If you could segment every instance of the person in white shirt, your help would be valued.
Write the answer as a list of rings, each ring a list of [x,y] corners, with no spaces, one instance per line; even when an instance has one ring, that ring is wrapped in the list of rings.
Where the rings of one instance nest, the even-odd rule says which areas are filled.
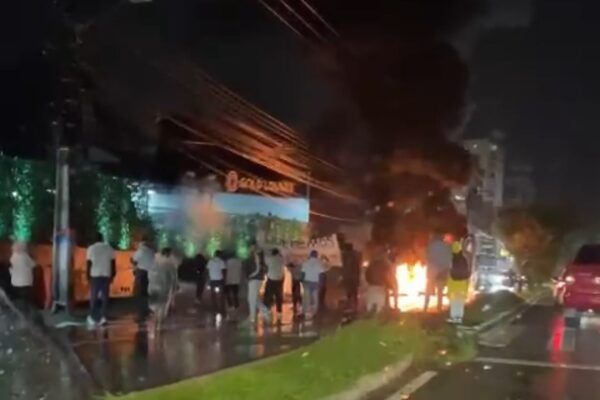
[[[10,267],[11,283],[18,299],[27,305],[33,304],[33,284],[34,280],[33,271],[36,265],[35,261],[31,258],[27,252],[25,243],[19,242],[14,242],[12,250],[12,254],[10,260]]]
[[[217,250],[209,261],[207,267],[209,278],[209,284],[211,292],[211,298],[213,310],[218,313],[225,313],[225,301],[224,292],[226,272],[226,265],[223,259],[223,255],[221,251]]]
[[[314,250],[312,250],[309,257],[302,265],[303,283],[303,288],[304,292],[303,299],[303,312],[309,319],[311,315],[316,315],[319,310],[319,290],[323,280],[323,276],[325,272],[325,268],[319,259],[318,252]]]
[[[87,275],[90,286],[90,313],[87,319],[88,324],[91,326],[98,324],[102,325],[106,324],[106,312],[108,304],[110,285],[116,274],[116,267],[114,251],[110,245],[104,241],[103,235],[98,233],[95,243],[88,247],[86,256],[87,262]],[[101,303],[100,309],[98,309],[98,296]]]
[[[283,284],[285,261],[278,248],[274,248],[271,252],[270,256],[266,257],[265,262],[267,266],[267,278],[264,295],[263,302],[268,309],[270,309],[275,302],[278,319],[281,319],[282,314],[283,296]]]
[[[134,297],[136,298],[138,310],[138,317],[140,321],[144,320],[148,314],[148,296],[149,274],[153,270],[155,259],[155,253],[153,249],[149,244],[148,240],[145,236],[139,244],[137,249],[133,255],[131,261],[134,267]]]
[[[231,254],[231,256],[227,258],[226,265],[226,271],[225,288],[227,303],[228,307],[238,310],[239,308],[239,287],[241,283],[242,267],[242,262],[235,254]]]

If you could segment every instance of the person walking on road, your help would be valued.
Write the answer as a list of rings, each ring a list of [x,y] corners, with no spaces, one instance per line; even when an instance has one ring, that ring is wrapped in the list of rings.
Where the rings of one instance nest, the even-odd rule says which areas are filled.
[[[160,331],[163,323],[169,312],[174,306],[174,299],[178,288],[177,265],[177,261],[172,253],[172,248],[165,247],[156,257],[155,265],[149,275],[149,290],[150,307],[154,313],[155,319],[155,331]]]
[[[207,267],[209,278],[209,283],[211,295],[211,302],[214,312],[224,314],[225,312],[225,295],[224,291],[225,289],[226,267],[222,251],[221,250],[217,250],[209,261]]]
[[[246,263],[246,269],[248,272],[248,294],[249,316],[248,321],[252,324],[256,322],[256,316],[259,309],[262,313],[267,323],[271,318],[268,308],[260,301],[260,292],[265,278],[266,266],[263,252],[257,250],[255,243],[250,243],[250,253]]]
[[[287,265],[288,270],[292,278],[292,303],[293,315],[298,315],[298,310],[302,305],[302,266],[289,262]]]
[[[399,303],[399,289],[397,280],[396,275],[395,256],[391,250],[385,251],[385,259],[387,271],[386,275],[385,294],[385,304],[388,309],[393,310],[400,310]]]
[[[282,317],[284,272],[285,262],[278,248],[274,248],[269,256],[265,258],[265,260],[267,267],[267,278],[263,302],[270,311],[274,302],[276,306],[277,318],[280,321]]]
[[[343,281],[346,293],[347,305],[350,310],[354,312],[358,311],[358,294],[361,276],[361,261],[359,253],[355,251],[351,243],[344,243],[342,251],[343,277]]]
[[[316,250],[312,250],[308,259],[302,264],[303,282],[303,288],[304,292],[303,301],[303,314],[308,319],[317,315],[320,309],[319,298],[319,291],[324,282],[325,269],[319,258],[319,254]]]
[[[239,309],[239,288],[241,283],[242,271],[242,262],[239,257],[233,253],[227,258],[226,265],[226,271],[225,289],[227,302],[227,306],[233,309],[237,312]]]
[[[462,247],[460,242],[454,242],[452,246],[452,265],[450,271],[450,276],[448,282],[448,294],[450,305],[450,310],[448,322],[458,324],[462,323],[464,312],[465,302],[467,298],[468,292],[469,281],[471,273],[467,259],[462,251]]]
[[[108,304],[110,285],[116,275],[116,266],[114,252],[113,248],[105,242],[102,234],[98,233],[95,243],[88,247],[86,256],[87,262],[87,275],[90,286],[90,312],[87,321],[88,325],[92,327],[96,325],[106,325],[106,313]],[[98,297],[100,297],[101,307],[98,309]]]
[[[377,313],[383,311],[386,305],[386,300],[389,271],[389,264],[385,252],[380,250],[375,252],[375,256],[370,262],[365,274],[365,278],[368,285],[367,290],[367,311],[371,313]]]
[[[207,276],[207,259],[202,253],[198,253],[192,260],[192,262],[195,274],[196,284],[196,303],[201,303],[203,296],[206,284]]]
[[[429,243],[426,250],[427,266],[427,284],[424,305],[424,310],[426,313],[429,307],[430,297],[435,294],[437,295],[437,311],[442,312],[444,290],[447,283],[449,271],[452,264],[452,252],[450,246],[445,242],[440,234],[435,234]]]
[[[148,275],[154,266],[155,256],[155,252],[149,243],[148,239],[144,237],[139,244],[137,249],[131,259],[134,269],[134,296],[137,302],[138,316],[139,321],[143,321],[147,317],[149,309],[148,304],[148,291],[149,279]]]
[[[27,252],[26,244],[22,242],[14,242],[12,249],[12,253],[10,259],[10,270],[11,283],[16,299],[23,304],[24,307],[27,308],[33,305],[34,291],[33,293],[34,274],[33,272],[36,265],[35,261],[30,256]]]

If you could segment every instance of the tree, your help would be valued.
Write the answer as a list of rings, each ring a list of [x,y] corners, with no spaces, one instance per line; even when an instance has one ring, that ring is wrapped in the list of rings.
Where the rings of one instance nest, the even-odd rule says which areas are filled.
[[[514,255],[520,272],[532,281],[537,283],[547,281],[552,275],[560,258],[564,243],[568,236],[576,227],[575,221],[566,213],[562,210],[555,208],[536,206],[505,209],[500,212],[494,224],[494,230],[502,239],[508,250]]]

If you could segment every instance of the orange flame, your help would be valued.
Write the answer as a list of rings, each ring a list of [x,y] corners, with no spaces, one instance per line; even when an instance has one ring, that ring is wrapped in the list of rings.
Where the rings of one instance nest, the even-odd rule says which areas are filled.
[[[395,274],[398,287],[398,305],[402,311],[411,311],[423,309],[425,293],[427,286],[427,272],[426,265],[420,262],[413,264],[404,263],[397,265]],[[444,304],[448,303],[446,297],[444,297]],[[435,303],[435,299],[431,299],[432,303]]]

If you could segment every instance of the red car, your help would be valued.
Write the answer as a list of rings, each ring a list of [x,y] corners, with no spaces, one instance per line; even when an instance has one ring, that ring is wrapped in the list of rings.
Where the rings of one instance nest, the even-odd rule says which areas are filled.
[[[566,326],[577,327],[580,325],[581,316],[583,312],[600,312],[600,244],[589,244],[581,247],[572,263],[567,266],[563,274],[562,279],[564,286],[562,296],[563,304],[565,308],[564,316]]]

